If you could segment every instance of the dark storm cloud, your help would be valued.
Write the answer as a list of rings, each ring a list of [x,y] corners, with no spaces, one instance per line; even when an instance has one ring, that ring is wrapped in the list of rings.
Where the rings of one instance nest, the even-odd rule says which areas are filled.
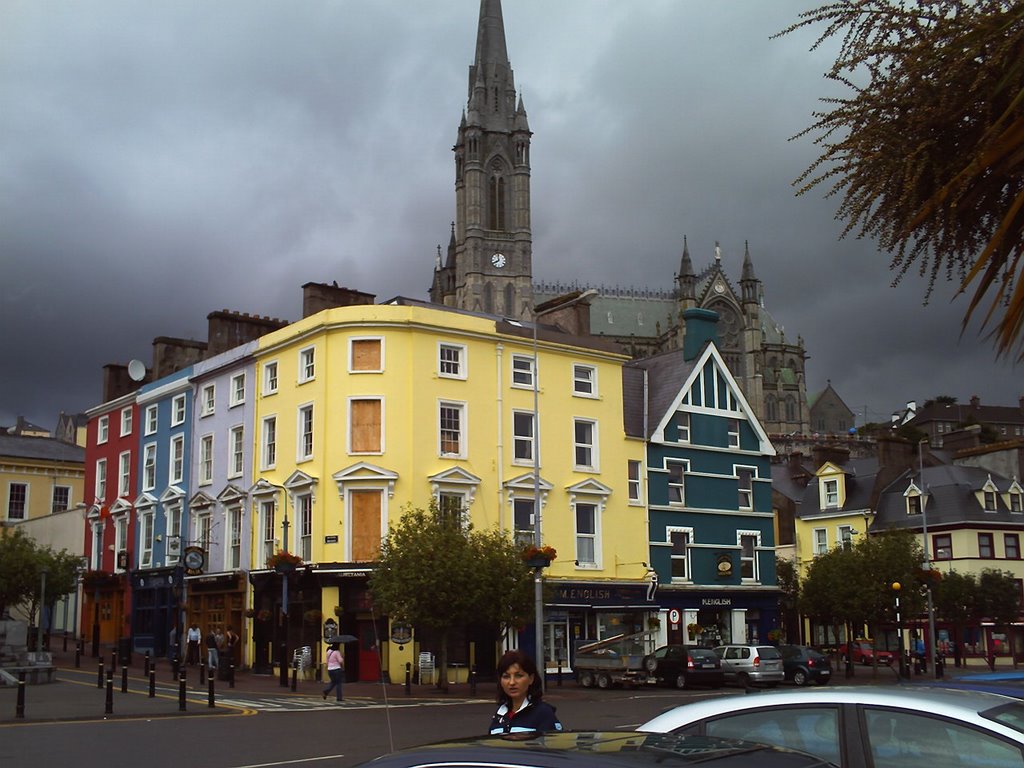
[[[454,209],[452,152],[475,43],[478,0],[312,0],[298,4],[263,2],[35,2],[0,6],[0,324],[0,424],[20,414],[51,427],[59,410],[77,411],[99,403],[101,365],[137,357],[148,361],[153,336],[205,337],[206,313],[221,307],[297,319],[302,282],[332,280],[378,294],[425,296],[437,245],[446,245]],[[803,336],[809,355],[809,392],[831,380],[853,409],[877,420],[909,400],[945,393],[1003,403],[1017,402],[1019,377],[972,334],[957,342],[963,299],[950,305],[945,288],[929,308],[921,308],[923,285],[914,275],[892,290],[888,261],[871,243],[837,239],[842,228],[819,192],[795,199],[790,183],[815,156],[811,140],[787,141],[808,123],[827,87],[821,76],[830,62],[830,50],[808,53],[812,35],[768,40],[809,5],[802,2],[654,0],[504,0],[509,53],[533,128],[534,268],[537,279],[670,288],[686,235],[697,269],[709,263],[717,240],[736,280],[746,240],[766,291],[768,308],[790,337]]]

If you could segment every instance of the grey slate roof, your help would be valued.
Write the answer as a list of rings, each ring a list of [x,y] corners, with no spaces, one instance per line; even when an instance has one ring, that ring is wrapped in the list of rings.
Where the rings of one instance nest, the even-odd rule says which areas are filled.
[[[1011,480],[982,468],[953,465],[924,467],[924,484],[927,495],[925,511],[928,526],[970,525],[989,526],[1003,524],[1024,525],[1024,514],[1010,512],[1000,495],[1010,487]],[[904,494],[911,480],[920,486],[919,471],[909,471],[904,473],[886,488],[880,496],[875,524],[881,528],[901,528],[918,529],[922,527],[921,515],[907,515]],[[974,494],[984,487],[990,477],[997,488],[996,511],[990,512],[984,510]]]
[[[693,370],[696,360],[684,361],[681,349],[630,362],[623,367],[624,425],[627,435],[640,436],[649,439],[660,421],[667,412]],[[645,371],[647,375],[648,403],[645,425],[643,409],[644,405],[643,392]]]
[[[5,434],[0,434],[0,458],[26,459],[70,463],[84,463],[85,449],[80,446],[45,437],[18,436]]]

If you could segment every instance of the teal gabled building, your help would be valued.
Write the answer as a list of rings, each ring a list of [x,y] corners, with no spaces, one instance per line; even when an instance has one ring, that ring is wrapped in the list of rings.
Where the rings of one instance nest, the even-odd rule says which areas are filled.
[[[657,580],[657,596],[668,641],[715,646],[724,643],[767,642],[769,631],[778,626],[778,599],[770,472],[774,448],[716,346],[717,313],[693,308],[682,315],[687,328],[684,349],[630,363],[624,370],[624,421],[627,434],[644,438],[646,445],[645,487],[647,500],[650,567]]]

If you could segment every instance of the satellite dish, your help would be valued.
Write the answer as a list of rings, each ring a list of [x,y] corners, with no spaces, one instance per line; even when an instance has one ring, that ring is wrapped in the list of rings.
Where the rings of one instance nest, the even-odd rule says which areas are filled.
[[[143,380],[146,375],[146,367],[144,363],[137,359],[132,359],[128,365],[128,373],[130,378],[134,381],[138,382]]]

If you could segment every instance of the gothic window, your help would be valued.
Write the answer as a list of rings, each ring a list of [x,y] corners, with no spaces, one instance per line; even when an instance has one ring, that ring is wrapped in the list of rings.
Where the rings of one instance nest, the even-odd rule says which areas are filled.
[[[488,209],[488,228],[492,230],[505,231],[505,179],[499,175],[492,175],[489,181],[489,187],[488,194],[489,198]]]
[[[483,288],[483,298],[484,312],[490,314],[494,314],[494,287],[491,283],[486,283]]]
[[[785,409],[786,421],[793,422],[796,420],[796,404],[795,400],[791,395],[785,399]]]
[[[515,305],[514,297],[515,299],[514,288],[510,283],[505,286],[504,309],[504,315],[512,316],[516,315],[514,303]]]
[[[769,396],[766,400],[766,421],[778,421],[778,411],[776,398],[773,396]]]

